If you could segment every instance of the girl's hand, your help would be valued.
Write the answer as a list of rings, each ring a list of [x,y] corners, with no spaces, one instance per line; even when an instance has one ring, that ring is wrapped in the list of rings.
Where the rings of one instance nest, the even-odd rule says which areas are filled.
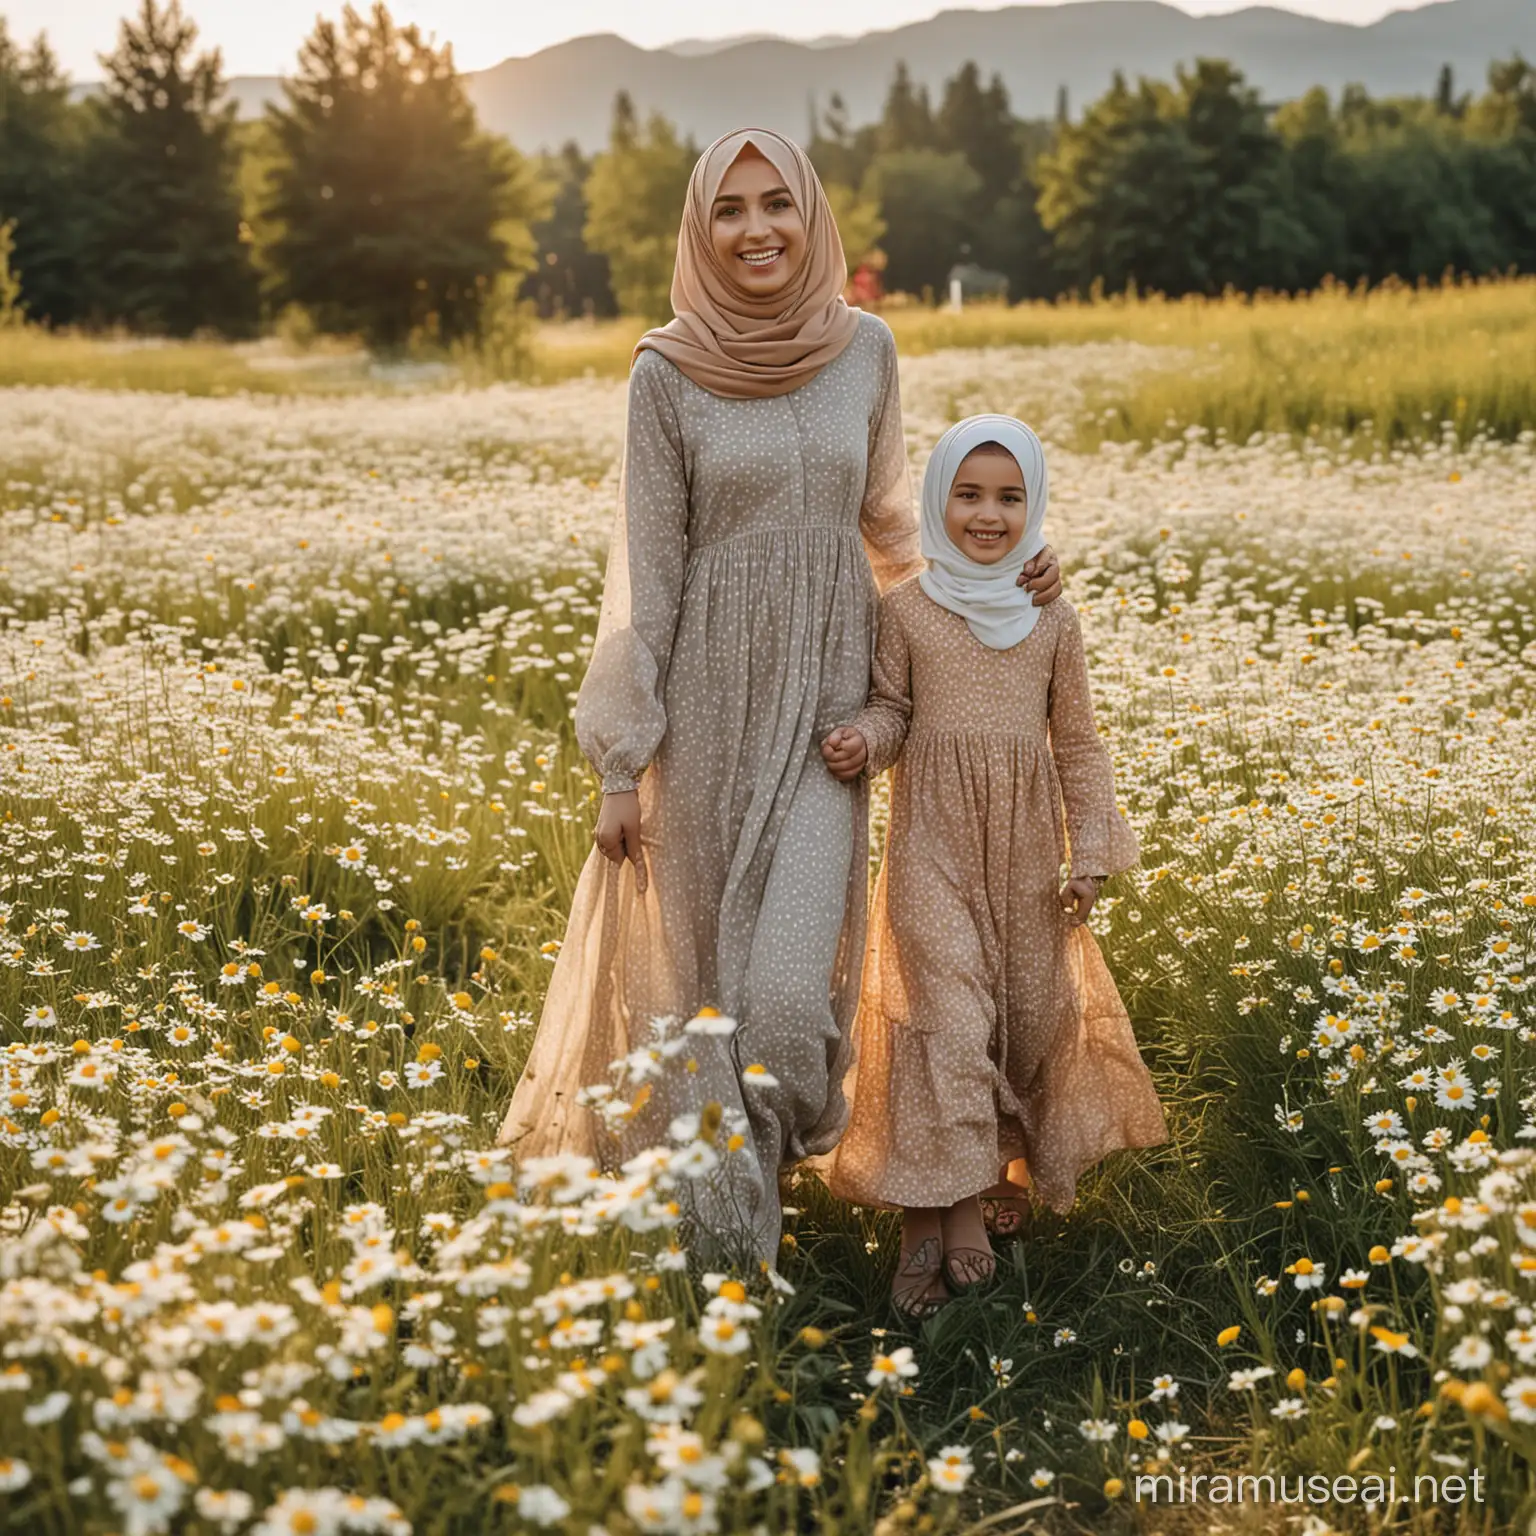
[[[603,795],[594,837],[596,844],[605,857],[616,864],[628,860],[633,863],[637,893],[644,895],[648,884],[648,873],[641,849],[641,819],[638,790]]]
[[[1069,880],[1063,887],[1059,898],[1063,908],[1068,914],[1069,926],[1078,927],[1086,922],[1095,904],[1101,882],[1093,877],[1084,876]]]
[[[866,739],[860,731],[852,727],[839,727],[829,734],[822,743],[821,752],[830,772],[840,781],[847,782],[857,777],[868,761],[868,749]]]
[[[1062,589],[1060,567],[1053,549],[1048,545],[1024,564],[1016,585],[1027,586],[1032,593],[1034,606],[1042,606],[1051,602],[1061,595]]]

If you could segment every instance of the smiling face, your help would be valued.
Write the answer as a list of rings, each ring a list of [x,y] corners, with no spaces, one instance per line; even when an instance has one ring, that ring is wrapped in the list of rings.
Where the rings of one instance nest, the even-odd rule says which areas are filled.
[[[807,239],[804,219],[779,171],[750,143],[724,174],[711,211],[710,234],[716,255],[739,286],[755,297],[769,297],[788,283],[803,261]]]
[[[976,563],[989,565],[998,562],[1016,547],[1026,530],[1027,496],[1020,468],[1011,454],[998,443],[985,443],[972,450],[960,464],[945,505],[945,530],[954,546]]]

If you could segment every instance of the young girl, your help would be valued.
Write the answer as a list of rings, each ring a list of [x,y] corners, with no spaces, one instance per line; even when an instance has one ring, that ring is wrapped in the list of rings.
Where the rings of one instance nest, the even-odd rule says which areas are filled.
[[[1167,1138],[1164,1117],[1120,999],[1086,923],[1103,880],[1135,863],[1138,841],[1116,809],[1111,761],[1094,725],[1082,633],[1071,603],[1037,608],[1014,583],[1025,561],[1042,547],[1048,483],[1041,444],[1031,429],[1010,417],[986,414],[960,422],[941,437],[927,466],[920,515],[924,572],[892,588],[881,601],[870,697],[861,713],[822,742],[823,760],[840,781],[894,767],[887,855],[877,881],[856,1031],[857,1057],[845,1084],[853,1108],[847,1132],[824,1166],[832,1192],[853,1202],[904,1209],[903,1237],[892,1299],[908,1317],[927,1316],[956,1291],[989,1280],[996,1269],[978,1196],[1034,1195],[1061,1212],[1072,1206],[1078,1173],[1116,1148],[1154,1145]],[[1070,878],[1059,888],[1060,862],[1070,850]]]

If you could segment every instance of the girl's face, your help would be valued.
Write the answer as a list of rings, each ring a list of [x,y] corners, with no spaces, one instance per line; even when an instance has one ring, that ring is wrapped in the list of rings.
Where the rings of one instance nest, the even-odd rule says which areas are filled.
[[[1027,497],[1019,465],[1007,450],[996,444],[984,444],[971,451],[960,464],[945,506],[945,530],[954,546],[976,563],[988,565],[998,562],[1017,546],[1026,529]]]
[[[756,297],[768,297],[785,287],[803,261],[807,240],[804,220],[778,170],[750,143],[727,170],[715,199],[709,224],[715,254],[741,287]]]

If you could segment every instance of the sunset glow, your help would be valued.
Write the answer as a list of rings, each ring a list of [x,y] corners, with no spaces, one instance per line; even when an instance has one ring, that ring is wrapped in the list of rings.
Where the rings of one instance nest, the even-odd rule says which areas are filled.
[[[689,39],[731,37],[763,31],[805,39],[889,29],[924,19],[946,8],[939,0],[782,0],[756,25],[752,14],[697,0],[574,0],[557,7],[535,6],[523,0],[492,7],[475,0],[399,0],[389,7],[394,16],[452,43],[461,68],[486,69],[509,57],[527,55],[576,36],[614,32],[641,47],[654,48]],[[198,24],[204,45],[218,47],[230,74],[278,74],[285,71],[317,14],[339,16],[341,4],[308,0],[269,0],[257,7],[240,0],[186,0],[185,9]],[[28,40],[44,30],[67,71],[79,81],[100,78],[97,55],[113,46],[120,17],[132,7],[127,0],[72,0],[63,8],[52,0],[6,0],[0,8],[12,36]],[[1384,0],[1293,0],[1289,10],[1339,21],[1366,25],[1394,9],[1413,8]],[[1243,9],[1231,0],[1181,0],[1180,9],[1199,16]],[[964,9],[1000,9],[1003,0],[968,0]]]

